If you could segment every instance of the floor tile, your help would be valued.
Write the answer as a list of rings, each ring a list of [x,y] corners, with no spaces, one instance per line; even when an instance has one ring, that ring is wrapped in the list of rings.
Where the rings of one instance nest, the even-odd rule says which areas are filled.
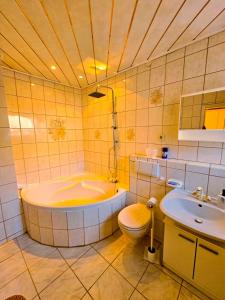
[[[199,300],[200,298],[195,295],[185,288],[183,287],[181,287],[181,288],[178,300]]]
[[[83,300],[92,300],[92,297],[88,294],[90,293],[86,293],[82,299]]]
[[[146,298],[142,295],[141,295],[136,289],[130,298],[130,300],[145,300]]]
[[[11,281],[5,286],[1,289],[0,290],[0,299],[5,299],[13,295],[21,295],[25,297],[27,299],[25,300],[30,300],[34,298],[36,295],[37,294],[34,286],[28,271],[25,271],[13,280]]]
[[[142,247],[142,245],[135,244],[137,245],[131,244],[125,247],[125,248],[119,255],[115,260],[112,265],[118,271],[135,287],[146,269],[149,263],[148,262],[144,260],[144,247]]]
[[[34,240],[30,238],[28,234],[24,234],[22,235],[18,237],[17,236],[17,241],[19,245],[20,248],[23,249],[24,249],[29,246],[33,244],[34,243],[36,242]]]
[[[72,266],[72,268],[75,272],[78,277],[87,289],[89,289],[100,276],[104,271],[105,271],[109,264],[92,248],[87,252],[76,262]]]
[[[193,294],[197,296],[200,299],[205,300],[209,300],[212,299],[208,297],[203,293],[196,288],[185,281],[183,281],[182,286],[183,286],[187,289]]]
[[[125,236],[119,231],[116,232],[116,233],[109,237],[95,244],[94,247],[105,259],[111,263],[125,247],[129,242]]]
[[[53,251],[55,252],[50,253],[48,257],[40,259],[37,263],[32,265],[30,268],[30,272],[34,282],[39,293],[41,291],[55,279],[67,269],[68,267],[57,250]]]
[[[26,266],[23,258],[21,252],[18,252],[18,253],[12,256],[6,260],[0,263],[0,288],[4,286],[4,285],[12,280],[20,274],[26,270]]]
[[[56,248],[49,246],[43,245],[37,242],[34,242],[34,243],[24,249],[22,252],[24,256],[24,258],[28,266],[30,266],[38,262],[40,259],[48,257],[48,255],[56,250]]]
[[[0,262],[4,261],[6,259],[15,254],[20,250],[15,240],[11,240],[13,241],[10,241],[0,246]]]
[[[97,281],[92,287],[89,292],[93,299],[100,300],[111,299],[122,300],[129,299],[134,289],[115,269],[110,266]]]
[[[156,265],[157,269],[158,268],[166,274],[173,278],[175,280],[179,283],[181,284],[182,282],[182,278],[180,277],[176,274],[170,270],[161,265]]]
[[[72,269],[69,269],[65,272],[47,287],[40,295],[41,300],[56,300],[61,299],[66,300],[77,299],[81,299],[86,292],[86,291],[80,282],[71,270]]]
[[[164,273],[158,268],[154,265],[150,264],[147,270],[139,283],[137,287],[137,290],[141,292],[146,298],[153,300],[162,300],[160,299],[166,300],[177,299],[179,293],[180,285],[168,275]]]
[[[71,265],[74,263],[84,254],[90,249],[90,246],[80,246],[82,247],[65,248],[58,248],[61,254],[70,266]]]

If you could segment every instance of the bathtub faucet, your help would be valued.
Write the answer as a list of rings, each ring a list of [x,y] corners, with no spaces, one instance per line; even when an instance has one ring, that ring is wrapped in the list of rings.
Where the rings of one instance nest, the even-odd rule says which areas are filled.
[[[118,183],[118,181],[117,177],[110,177],[109,180],[111,183]]]

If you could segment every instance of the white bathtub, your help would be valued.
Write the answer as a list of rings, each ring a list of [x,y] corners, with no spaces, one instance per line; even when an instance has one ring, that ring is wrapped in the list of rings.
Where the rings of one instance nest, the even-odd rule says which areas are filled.
[[[78,246],[92,243],[105,238],[113,233],[118,228],[117,217],[120,210],[125,206],[126,192],[124,189],[118,189],[114,183],[110,183],[100,177],[90,174],[79,174],[73,176],[33,185],[23,188],[21,192],[27,229],[28,232],[33,239],[44,244],[57,246],[68,247]]]

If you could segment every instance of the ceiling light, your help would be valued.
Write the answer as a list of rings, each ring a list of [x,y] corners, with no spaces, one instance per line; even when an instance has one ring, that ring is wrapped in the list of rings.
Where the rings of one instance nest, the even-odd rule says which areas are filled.
[[[51,67],[52,70],[55,70],[56,68],[55,64],[54,66],[53,64]]]
[[[100,63],[102,64],[96,63],[95,65],[91,65],[90,68],[94,69],[99,72],[99,71],[103,71],[107,69],[107,65]]]
[[[84,77],[81,75],[77,76],[81,79]]]
[[[96,69],[101,70],[101,71],[106,70],[106,65],[96,65]]]

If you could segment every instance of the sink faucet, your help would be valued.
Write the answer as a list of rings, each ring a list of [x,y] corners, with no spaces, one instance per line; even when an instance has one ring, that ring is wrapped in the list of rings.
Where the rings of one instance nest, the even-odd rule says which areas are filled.
[[[204,194],[203,189],[202,187],[197,187],[192,193],[193,196],[197,199],[204,202],[209,202],[213,199],[209,196],[210,195]]]
[[[225,209],[225,196],[221,193],[216,197],[212,197],[206,194],[204,194],[203,189],[202,187],[198,187],[191,193],[197,200],[205,202],[209,202],[209,203],[217,206],[223,208],[221,209]],[[225,195],[225,192],[224,193]]]
[[[202,187],[197,187],[192,193],[193,196],[197,199],[202,201],[204,196],[203,189]]]

